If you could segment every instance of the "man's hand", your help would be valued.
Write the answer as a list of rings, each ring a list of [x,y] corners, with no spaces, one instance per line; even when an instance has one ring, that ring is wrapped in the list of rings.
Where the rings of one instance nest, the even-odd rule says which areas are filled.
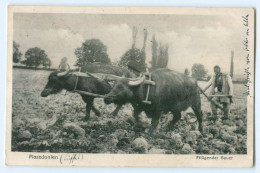
[[[228,97],[230,98],[230,103],[233,103],[233,95],[229,95]]]
[[[231,94],[227,97],[233,98],[233,94]]]

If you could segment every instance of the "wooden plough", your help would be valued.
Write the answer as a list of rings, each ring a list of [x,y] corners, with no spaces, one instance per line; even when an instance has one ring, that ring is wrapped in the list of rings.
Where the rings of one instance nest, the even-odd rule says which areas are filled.
[[[199,86],[197,86],[200,90],[203,95],[207,98],[207,100],[214,104],[215,106],[223,111],[224,111],[223,107],[218,103],[212,99],[214,98],[213,97],[209,97]]]

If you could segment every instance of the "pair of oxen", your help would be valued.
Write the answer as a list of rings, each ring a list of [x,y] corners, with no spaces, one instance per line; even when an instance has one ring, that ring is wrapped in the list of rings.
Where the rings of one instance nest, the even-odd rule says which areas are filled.
[[[137,77],[132,73],[126,69],[104,64],[88,64],[81,68],[81,72],[89,73],[89,77],[78,77],[73,70],[68,70],[64,72],[59,72],[57,71],[53,72],[49,75],[48,82],[41,94],[42,97],[46,97],[51,94],[56,94],[60,92],[64,89],[73,92],[76,84],[76,90],[83,91],[90,93],[98,94],[103,97],[106,104],[113,103],[118,105],[112,114],[116,115],[124,103],[131,103],[134,109],[133,115],[134,115],[137,125],[140,121],[139,115],[143,110],[149,118],[152,118],[151,125],[153,127],[157,127],[159,119],[162,114],[171,112],[173,115],[173,119],[169,124],[169,126],[173,126],[181,119],[181,111],[183,111],[190,107],[192,108],[197,118],[199,124],[198,128],[202,133],[202,116],[200,95],[200,91],[195,80],[182,74],[181,74],[169,69],[158,69],[152,72],[151,73],[151,80],[155,82],[155,85],[150,85],[148,98],[151,104],[147,104],[142,101],[146,100],[147,94],[148,84],[145,83],[145,75]],[[91,109],[97,116],[100,116],[100,112],[94,107],[93,102],[95,97],[90,95],[80,94],[86,105],[86,113],[85,120],[87,121],[90,117],[90,113]],[[97,77],[96,73],[110,74],[106,79]],[[111,79],[116,84],[112,87],[110,83]]]

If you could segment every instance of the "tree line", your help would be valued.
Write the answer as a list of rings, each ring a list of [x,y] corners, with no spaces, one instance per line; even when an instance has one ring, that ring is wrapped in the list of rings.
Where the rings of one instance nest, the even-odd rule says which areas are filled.
[[[141,49],[136,47],[136,43],[137,39],[138,31],[136,27],[133,27],[132,34],[132,47],[123,54],[118,62],[113,62],[113,64],[126,68],[135,73],[138,74],[141,72],[150,71],[150,72],[159,68],[167,68],[169,59],[169,45],[156,41],[156,35],[154,34],[151,41],[152,43],[152,60],[148,63],[150,63],[150,68],[146,63],[146,54],[145,52],[148,34],[147,29],[143,29],[143,44]],[[82,43],[81,47],[75,49],[74,53],[77,58],[75,66],[81,67],[88,63],[101,63],[112,64],[109,56],[107,52],[107,47],[101,40],[97,39],[89,39]],[[13,40],[13,62],[23,64],[29,67],[33,67],[37,68],[41,65],[48,69],[52,64],[51,60],[48,56],[46,52],[42,49],[38,47],[30,48],[26,51],[25,56],[25,60],[21,60],[22,55],[23,55],[19,49],[20,45]],[[207,72],[202,64],[193,64],[191,71],[192,72],[191,76],[198,79],[203,79],[207,76]],[[186,68],[184,72],[185,75],[189,76],[189,70]]]
[[[20,63],[25,65],[28,67],[34,67],[36,68],[40,66],[41,65],[45,67],[46,68],[50,68],[52,64],[50,58],[49,59],[46,53],[45,50],[43,50],[37,47],[31,48],[28,49],[25,54],[25,60],[21,60],[22,55],[23,55],[19,49],[20,45],[14,41],[13,42],[13,62],[17,63],[21,62]]]
[[[197,63],[193,64],[193,65],[191,69],[191,76],[189,71],[188,68],[185,68],[184,73],[186,76],[190,76],[198,80],[209,80],[210,78],[211,77],[207,76],[208,71],[205,69],[204,65]]]

